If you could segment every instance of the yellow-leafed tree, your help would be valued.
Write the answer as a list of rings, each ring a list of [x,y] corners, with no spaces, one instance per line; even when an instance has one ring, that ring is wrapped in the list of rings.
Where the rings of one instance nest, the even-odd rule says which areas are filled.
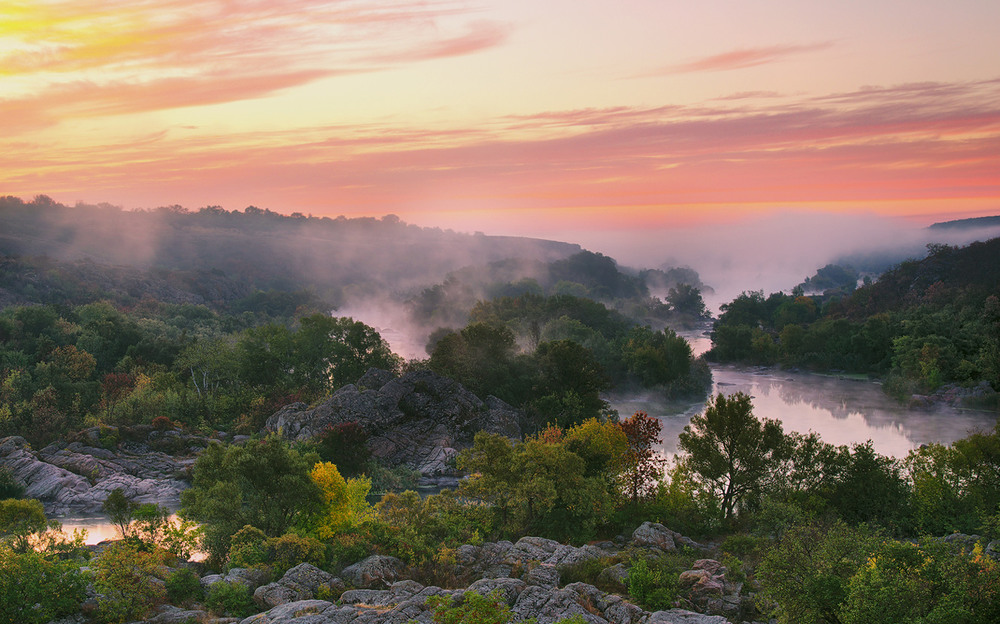
[[[335,464],[328,462],[321,462],[314,465],[310,473],[310,477],[322,492],[322,502],[319,512],[311,519],[309,528],[319,539],[329,539],[339,533],[357,526],[374,518],[374,509],[366,500],[371,487],[371,480],[364,476],[344,480]]]

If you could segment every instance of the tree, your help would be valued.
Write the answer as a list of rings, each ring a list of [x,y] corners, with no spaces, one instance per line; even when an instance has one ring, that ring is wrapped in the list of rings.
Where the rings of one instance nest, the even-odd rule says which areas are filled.
[[[312,518],[307,521],[309,528],[321,539],[330,539],[340,532],[354,528],[366,521],[374,518],[374,509],[366,500],[371,487],[371,480],[364,476],[344,480],[334,463],[322,462],[316,464],[310,472],[310,477],[322,492],[322,502]]]
[[[675,286],[670,288],[666,297],[666,301],[674,312],[698,318],[703,318],[709,316],[700,291],[696,286],[684,283],[679,283]]]
[[[725,519],[731,519],[739,506],[757,496],[782,459],[786,444],[781,424],[777,420],[769,419],[762,421],[753,415],[750,396],[741,392],[728,396],[719,393],[708,405],[704,413],[694,416],[679,437],[679,446],[687,455],[682,458],[704,487],[720,499]]]
[[[321,491],[308,474],[317,459],[314,454],[304,455],[293,449],[278,436],[272,435],[262,440],[252,440],[241,446],[213,443],[200,455],[193,468],[192,487],[181,494],[182,515],[203,523],[205,548],[213,558],[221,562],[228,552],[231,536],[246,525],[255,527],[272,537],[280,536],[296,522],[300,515],[321,502]]]
[[[67,560],[32,550],[20,553],[12,550],[5,544],[0,543],[0,622],[15,624],[43,624],[79,612],[80,606],[87,597],[87,578],[80,570],[79,561]]]
[[[11,548],[17,552],[26,552],[32,549],[32,536],[45,532],[49,526],[42,503],[34,499],[11,499],[0,501],[0,541],[9,541]]]
[[[829,526],[810,524],[797,525],[788,530],[766,551],[757,571],[765,597],[777,605],[776,614],[781,624],[839,624],[842,607],[848,596],[848,586],[852,577],[876,548],[879,537],[865,530],[853,529],[840,521]]]
[[[126,539],[130,537],[131,533],[131,527],[138,504],[133,501],[126,496],[121,488],[115,488],[108,496],[102,504],[102,510],[108,515],[109,519],[121,536]]]
[[[156,603],[164,598],[166,593],[162,586],[152,582],[160,562],[153,553],[140,551],[133,542],[118,542],[107,549],[90,564],[94,577],[94,589],[99,593],[98,608],[102,621],[114,624],[140,619]]]
[[[654,447],[661,443],[659,436],[663,426],[658,419],[650,417],[644,412],[640,411],[618,424],[625,436],[627,443],[626,452],[623,458],[622,486],[625,492],[635,507],[642,497],[653,492],[657,483],[661,477],[666,459],[658,454]]]
[[[668,384],[688,375],[691,366],[692,352],[688,342],[671,330],[654,331],[648,327],[639,327],[631,329],[622,348],[622,357],[629,373],[639,378],[645,387]]]
[[[553,422],[564,428],[578,424],[589,418],[599,417],[608,404],[600,398],[600,392],[608,388],[610,384],[602,368],[588,349],[570,340],[540,343],[534,357],[537,369],[532,389],[533,399],[530,406],[538,413],[540,422]]]
[[[460,495],[490,503],[494,507],[497,526],[502,533],[509,536],[529,534],[577,542],[588,539],[598,525],[612,510],[614,498],[605,486],[606,482],[601,476],[587,477],[584,459],[569,450],[562,440],[555,440],[548,436],[531,437],[521,443],[514,444],[503,436],[480,432],[475,435],[473,447],[462,452],[458,461],[460,469],[471,471],[473,475],[461,484]]]
[[[346,384],[356,382],[371,366],[396,372],[402,360],[391,351],[388,344],[374,328],[347,317],[337,318],[324,314],[316,314],[299,319],[300,327],[294,334],[293,341],[295,354],[294,377],[300,384],[320,391],[331,392]]]

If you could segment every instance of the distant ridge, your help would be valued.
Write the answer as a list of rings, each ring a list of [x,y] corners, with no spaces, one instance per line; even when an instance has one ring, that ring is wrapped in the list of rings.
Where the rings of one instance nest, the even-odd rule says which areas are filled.
[[[927,228],[933,230],[952,229],[969,229],[989,227],[1000,227],[1000,216],[987,216],[934,223]]]

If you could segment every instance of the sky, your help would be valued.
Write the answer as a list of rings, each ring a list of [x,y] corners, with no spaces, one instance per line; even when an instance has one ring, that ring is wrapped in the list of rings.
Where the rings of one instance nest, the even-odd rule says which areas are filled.
[[[253,205],[287,214],[370,216],[393,214],[418,225],[589,242],[607,240],[626,250],[633,235],[763,221],[789,214],[819,216],[821,224],[867,218],[923,225],[948,219],[1000,214],[1000,7],[996,0],[765,0],[723,2],[712,0],[423,0],[246,0],[8,0],[0,4],[0,195],[48,195],[64,204],[107,202],[127,209],[218,205],[231,210]]]

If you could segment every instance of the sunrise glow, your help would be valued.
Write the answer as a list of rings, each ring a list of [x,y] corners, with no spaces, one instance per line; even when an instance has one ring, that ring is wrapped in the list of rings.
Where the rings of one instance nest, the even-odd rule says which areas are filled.
[[[147,208],[164,205],[246,207],[335,216],[396,214],[408,222],[461,229],[558,237],[560,232],[680,227],[790,210],[887,215],[920,222],[1000,213],[1000,5],[979,0],[859,3],[767,2],[441,1],[41,0],[3,3],[0,15],[0,194]]]

